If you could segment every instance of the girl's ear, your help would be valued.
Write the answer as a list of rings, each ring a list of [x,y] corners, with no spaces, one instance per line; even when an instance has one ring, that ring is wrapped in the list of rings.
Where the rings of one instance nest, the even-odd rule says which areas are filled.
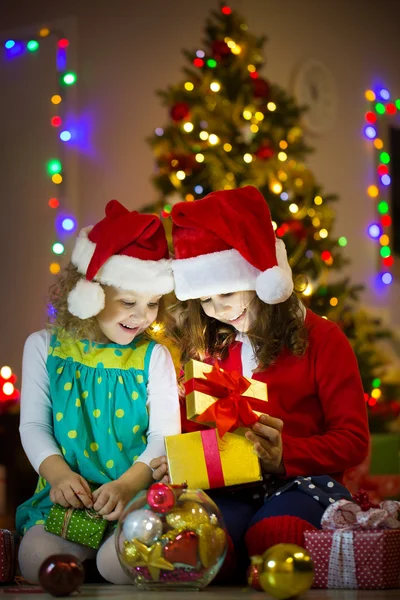
[[[68,309],[70,313],[81,319],[87,319],[100,313],[103,309],[105,305],[105,296],[103,288],[99,283],[81,278],[68,296]]]

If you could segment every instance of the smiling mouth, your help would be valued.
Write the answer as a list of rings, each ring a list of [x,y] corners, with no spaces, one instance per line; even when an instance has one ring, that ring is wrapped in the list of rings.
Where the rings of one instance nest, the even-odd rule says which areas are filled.
[[[132,326],[121,323],[118,324],[122,327],[122,329],[128,332],[135,332],[140,328],[137,326]]]
[[[236,317],[234,319],[230,319],[229,322],[231,323],[235,323],[239,321],[245,314],[247,310],[247,308],[244,308],[240,314]]]

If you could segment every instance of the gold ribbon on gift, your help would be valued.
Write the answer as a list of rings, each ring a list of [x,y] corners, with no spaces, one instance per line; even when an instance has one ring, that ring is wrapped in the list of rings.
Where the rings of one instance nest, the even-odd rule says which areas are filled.
[[[62,526],[61,531],[61,536],[63,539],[67,539],[68,530],[73,513],[77,510],[83,510],[81,509],[76,509],[70,506],[65,512]],[[101,519],[102,517],[92,509],[86,509],[83,511],[87,516],[92,519]]]

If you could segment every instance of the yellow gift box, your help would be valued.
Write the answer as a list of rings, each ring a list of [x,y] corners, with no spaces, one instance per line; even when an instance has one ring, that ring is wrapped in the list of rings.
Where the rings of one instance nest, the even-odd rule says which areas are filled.
[[[190,488],[210,489],[253,482],[262,480],[262,474],[259,460],[253,449],[253,444],[243,436],[227,432],[222,439],[215,428],[201,431],[165,437],[165,441],[170,480],[172,484],[181,484],[186,482]]]
[[[215,375],[215,383],[219,382],[219,387],[227,385],[238,389],[248,387],[239,394],[242,398],[248,400],[241,403],[247,405],[252,412],[259,416],[265,411],[263,404],[268,402],[267,387],[265,383],[240,376],[239,374],[226,372],[222,369],[194,360],[190,360],[185,366],[186,415],[188,419],[207,425],[216,426],[215,422],[209,421],[202,418],[203,413],[209,409],[214,403],[221,401],[221,398],[213,395],[207,388],[210,384],[206,374],[210,377],[210,374]],[[220,434],[222,430],[218,427]],[[232,427],[228,429],[232,432]]]

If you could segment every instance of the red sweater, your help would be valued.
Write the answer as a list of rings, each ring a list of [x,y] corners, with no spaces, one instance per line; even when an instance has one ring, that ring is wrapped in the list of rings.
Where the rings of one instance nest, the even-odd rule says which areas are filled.
[[[367,455],[369,443],[368,421],[363,390],[356,359],[348,340],[337,325],[316,315],[312,311],[307,311],[305,322],[308,332],[308,345],[305,355],[299,359],[284,350],[274,364],[262,372],[253,375],[254,379],[266,382],[268,389],[268,402],[265,412],[284,421],[283,437],[283,460],[287,477],[318,475],[329,475],[341,482],[344,471],[361,463]],[[242,342],[235,342],[230,348],[228,357],[219,363],[223,369],[242,372],[241,353]],[[184,417],[182,421],[183,432],[197,430],[203,427],[188,422]]]

